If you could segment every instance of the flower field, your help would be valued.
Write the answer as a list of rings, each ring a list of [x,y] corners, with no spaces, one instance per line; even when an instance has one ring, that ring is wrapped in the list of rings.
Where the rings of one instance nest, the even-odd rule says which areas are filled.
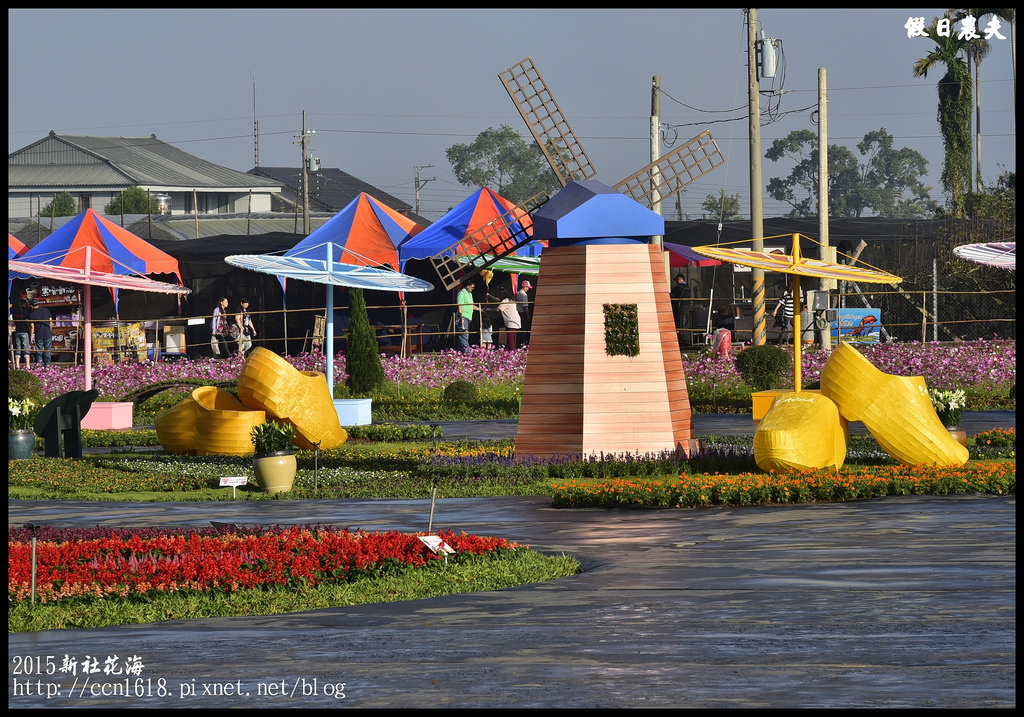
[[[446,562],[443,555],[435,554],[414,535],[397,532],[372,533],[324,526],[292,526],[271,528],[163,530],[155,529],[38,529],[36,536],[36,599],[43,604],[73,598],[138,598],[153,594],[192,591],[226,593],[244,590],[284,588],[309,588],[401,574],[411,569],[425,568]],[[24,527],[9,530],[8,569],[9,601],[29,600],[31,591],[32,529]],[[442,531],[438,534],[455,552],[450,561],[464,560],[467,556],[493,556],[522,547],[501,538],[490,538]]]
[[[921,375],[932,389],[963,389],[967,394],[967,410],[982,410],[987,407],[983,398],[986,394],[1005,395],[1015,384],[1016,355],[1014,341],[995,339],[984,341],[882,343],[857,348],[881,371],[896,375]],[[481,387],[505,383],[522,384],[528,352],[526,347],[515,351],[475,349],[466,355],[452,350],[406,357],[383,355],[381,359],[387,379],[392,385],[427,389],[442,388],[456,380],[467,380]],[[93,383],[102,399],[118,399],[155,383],[191,380],[216,382],[237,380],[244,363],[244,358],[235,356],[222,360],[206,358],[158,363],[122,363],[95,369]],[[691,395],[724,396],[744,388],[733,357],[719,357],[705,352],[684,354],[683,363]],[[31,369],[41,379],[46,395],[52,397],[84,386],[84,368],[51,366]],[[821,370],[830,353],[816,349],[802,351],[802,375],[805,383],[819,381]],[[288,361],[299,370],[326,371],[326,357],[318,352],[288,357]],[[338,354],[335,363],[335,379],[342,384],[347,376],[345,354]]]

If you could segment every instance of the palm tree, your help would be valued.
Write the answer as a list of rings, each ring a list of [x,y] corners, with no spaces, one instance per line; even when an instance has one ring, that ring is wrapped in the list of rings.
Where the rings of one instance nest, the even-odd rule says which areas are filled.
[[[982,35],[967,41],[964,48],[967,57],[968,69],[973,65],[973,86],[975,113],[974,132],[974,155],[975,171],[973,176],[972,191],[978,192],[982,190],[983,181],[981,166],[981,120],[980,97],[980,66],[983,59],[987,56],[991,49],[990,43]],[[977,30],[982,29],[982,16],[995,12],[988,9],[980,8],[959,8],[951,10],[954,21],[960,21],[969,16],[975,18]]]
[[[966,195],[970,193],[971,181],[971,79],[969,67],[963,56],[967,41],[957,38],[957,33],[951,31],[947,36],[938,34],[939,18],[935,18],[926,31],[928,36],[936,45],[928,55],[915,61],[913,71],[914,77],[926,77],[929,71],[941,64],[947,69],[938,84],[938,110],[937,117],[944,144],[944,157],[941,181],[949,203],[952,216],[959,218],[963,216]]]

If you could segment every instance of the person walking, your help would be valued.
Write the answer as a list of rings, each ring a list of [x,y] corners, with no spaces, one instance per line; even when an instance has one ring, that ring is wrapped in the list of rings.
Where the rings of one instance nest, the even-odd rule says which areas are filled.
[[[517,303],[514,298],[510,287],[503,287],[500,293],[501,297],[499,308],[505,327],[506,347],[510,350],[516,350],[516,336],[517,332],[522,326],[521,318],[517,308]]]
[[[795,311],[793,294],[788,286],[773,311],[774,322],[774,326],[779,329],[778,345],[784,345],[787,341],[787,335],[792,337],[793,329],[793,324]],[[801,305],[804,300],[803,290],[801,288]]]
[[[457,308],[455,318],[455,327],[458,343],[458,350],[464,353],[470,352],[469,330],[474,311],[479,308],[474,302],[473,292],[476,285],[472,278],[465,281],[457,296]]]
[[[52,347],[52,314],[47,308],[39,303],[38,299],[31,299],[31,310],[28,316],[30,323],[30,340],[37,352],[36,365],[44,367],[51,365]]]
[[[12,348],[14,355],[14,367],[27,369],[30,365],[31,337],[31,328],[29,320],[29,308],[24,299],[18,299],[12,314],[13,329],[12,336]]]
[[[256,331],[252,321],[251,315],[248,310],[249,302],[248,298],[242,298],[239,302],[239,307],[235,318],[239,331],[238,342],[239,348],[239,352],[243,357],[247,356],[253,345],[252,339],[256,336]]]
[[[529,343],[529,333],[532,327],[532,309],[528,291],[532,289],[532,285],[529,280],[524,280],[519,286],[516,296],[517,307],[522,325],[520,345],[524,345]]]
[[[229,342],[231,334],[230,327],[232,323],[227,312],[229,302],[227,297],[221,297],[213,311],[211,326],[211,346],[214,358],[227,358],[231,353]]]

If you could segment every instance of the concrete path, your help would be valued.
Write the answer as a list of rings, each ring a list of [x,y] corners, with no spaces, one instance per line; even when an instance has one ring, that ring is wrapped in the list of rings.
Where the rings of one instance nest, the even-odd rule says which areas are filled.
[[[49,631],[9,635],[9,708],[532,708],[1015,708],[1015,497],[965,496],[889,498],[839,504],[685,510],[559,510],[545,498],[440,499],[435,508],[433,528],[507,537],[548,553],[570,553],[580,558],[585,571],[569,578],[506,590],[268,617],[218,618],[99,629]],[[210,521],[274,524],[327,523],[373,530],[426,531],[430,500],[329,500],[160,504],[9,501],[9,525],[208,525]],[[99,660],[100,674],[61,672],[64,658]],[[136,675],[102,674],[103,663],[116,654],[118,664],[142,663]],[[31,661],[45,666],[52,655],[54,674],[17,673]]]

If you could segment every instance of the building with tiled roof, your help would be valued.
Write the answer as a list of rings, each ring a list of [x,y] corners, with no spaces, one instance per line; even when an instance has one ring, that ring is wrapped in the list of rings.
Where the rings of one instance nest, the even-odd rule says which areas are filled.
[[[315,159],[307,169],[309,191],[308,198],[310,211],[336,213],[350,204],[363,191],[403,215],[423,226],[430,225],[430,221],[414,213],[409,204],[358,178],[339,169],[322,167]],[[293,167],[271,167],[259,166],[249,170],[250,174],[274,180],[285,186],[282,192],[274,198],[274,211],[294,212],[296,204],[301,208],[303,204],[302,191],[302,169]]]

